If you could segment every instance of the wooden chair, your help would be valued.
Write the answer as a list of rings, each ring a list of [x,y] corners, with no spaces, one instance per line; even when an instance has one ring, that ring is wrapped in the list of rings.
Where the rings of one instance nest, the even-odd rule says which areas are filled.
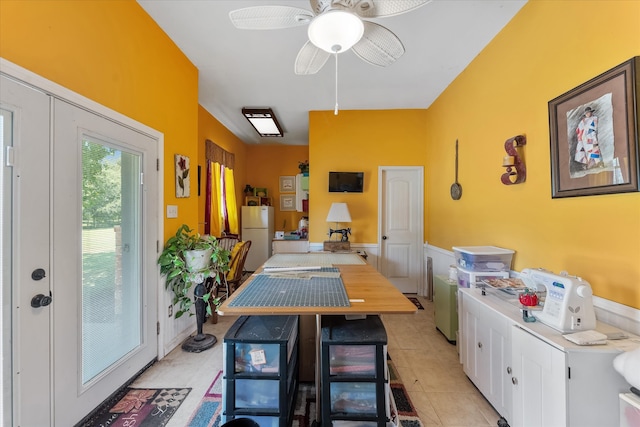
[[[223,280],[223,284],[216,286],[215,295],[219,297],[221,292],[225,299],[234,292],[237,287],[241,284],[244,271],[244,266],[246,258],[251,246],[251,240],[247,241],[237,241],[231,250],[230,265],[229,263],[230,268]]]
[[[240,241],[239,236],[240,235],[234,234],[225,234],[222,236],[217,238],[219,245],[223,248],[227,250],[232,251],[233,247]]]

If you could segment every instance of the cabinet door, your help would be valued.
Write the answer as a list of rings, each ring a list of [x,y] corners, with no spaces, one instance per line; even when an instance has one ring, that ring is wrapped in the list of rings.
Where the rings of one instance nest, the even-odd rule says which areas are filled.
[[[534,427],[538,426],[553,427],[559,427],[567,425],[566,398],[566,382],[567,374],[565,353],[515,326],[511,329],[513,377],[512,375],[513,391],[513,408],[512,419],[508,421],[512,427]]]
[[[510,330],[512,323],[500,314],[489,309],[486,309],[486,313],[483,313],[483,322],[481,326],[487,330],[488,336],[488,342],[484,344],[488,346],[488,384],[485,392],[485,396],[495,408],[498,413],[508,420],[511,418],[512,398],[511,371],[511,335]]]
[[[464,371],[469,378],[482,392],[485,388],[489,381],[489,373],[488,366],[489,362],[488,335],[486,327],[483,323],[482,316],[483,309],[481,304],[475,300],[465,295],[463,299],[462,309],[463,315],[463,336],[462,341],[464,345],[463,353],[464,357],[463,363]]]

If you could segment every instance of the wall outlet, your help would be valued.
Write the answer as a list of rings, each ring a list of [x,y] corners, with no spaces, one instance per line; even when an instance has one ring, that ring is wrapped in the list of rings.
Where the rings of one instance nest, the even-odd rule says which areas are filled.
[[[173,305],[169,305],[171,306],[168,306],[168,317],[171,317],[173,314]]]
[[[177,218],[178,216],[178,206],[176,205],[167,205],[166,210],[166,217],[169,218]]]

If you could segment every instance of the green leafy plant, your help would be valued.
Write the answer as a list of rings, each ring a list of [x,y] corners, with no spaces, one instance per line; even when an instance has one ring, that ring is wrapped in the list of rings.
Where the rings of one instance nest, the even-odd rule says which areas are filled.
[[[307,160],[303,161],[299,161],[298,168],[299,168],[301,173],[309,172],[309,161]]]
[[[218,307],[221,302],[220,298],[212,298],[212,290],[223,281],[225,271],[229,271],[230,252],[220,246],[216,238],[212,236],[203,236],[192,230],[185,223],[178,228],[175,235],[168,239],[158,260],[160,267],[161,274],[166,276],[166,288],[174,293],[173,304],[179,306],[175,313],[175,319],[187,313],[192,316],[191,307],[194,302],[190,292],[192,286],[209,277],[213,279],[213,286],[206,287],[206,292],[202,297],[205,303],[206,310],[208,315],[212,314],[211,306]],[[209,264],[200,271],[190,271],[185,257],[185,253],[192,250],[210,250]]]

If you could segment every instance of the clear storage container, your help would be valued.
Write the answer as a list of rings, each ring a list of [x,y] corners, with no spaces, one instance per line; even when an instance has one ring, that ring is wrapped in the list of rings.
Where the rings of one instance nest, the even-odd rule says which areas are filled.
[[[329,363],[330,375],[374,375],[376,370],[376,345],[334,345],[329,348]]]
[[[472,271],[468,270],[458,267],[458,283],[459,287],[467,288],[471,287],[475,287],[478,282],[482,280],[498,278],[509,278],[509,271]]]
[[[332,413],[351,414],[368,414],[375,415],[377,411],[376,398],[376,384],[372,382],[355,383],[355,382],[333,382],[330,384],[331,410]]]
[[[507,249],[491,246],[468,246],[466,247],[453,247],[455,257],[457,266],[469,271],[479,272],[486,271],[509,271],[511,268],[512,258],[515,251]]]
[[[240,379],[235,379],[235,404],[236,408],[259,408],[278,409],[279,405],[279,380]]]

